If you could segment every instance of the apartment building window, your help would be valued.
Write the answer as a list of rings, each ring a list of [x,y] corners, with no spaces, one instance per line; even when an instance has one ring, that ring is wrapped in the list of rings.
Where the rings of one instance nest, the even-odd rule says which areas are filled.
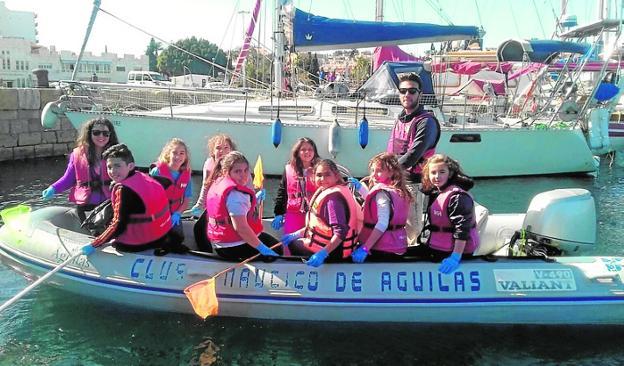
[[[125,72],[126,70],[125,66],[116,66],[116,71],[119,72]]]

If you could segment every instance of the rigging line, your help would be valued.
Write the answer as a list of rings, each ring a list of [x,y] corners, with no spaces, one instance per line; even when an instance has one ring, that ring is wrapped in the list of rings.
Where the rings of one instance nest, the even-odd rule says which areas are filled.
[[[479,24],[483,30],[483,27],[484,29],[480,9],[478,4],[478,0],[475,0],[475,6],[477,11],[477,15],[479,23]]]
[[[351,9],[346,0],[342,0],[343,8],[344,8],[346,13],[350,18],[351,19],[355,21],[355,17]]]
[[[517,35],[518,38],[521,38],[520,33],[518,25],[516,21],[515,16],[513,16],[514,12],[513,7],[511,3],[511,1],[507,1],[508,4],[510,9],[510,14],[512,14],[512,18]]]
[[[542,22],[541,17],[536,4],[535,0],[532,0],[532,2],[540,27],[542,33],[542,37],[546,37],[545,31]]]
[[[399,9],[397,6],[397,1],[395,0],[393,1],[392,2],[393,8],[395,12],[396,16],[397,19],[401,19],[401,21],[405,21],[405,13],[401,11],[403,9]]]
[[[222,66],[218,64],[212,62],[202,57],[192,53],[158,36],[144,30],[126,21],[111,13],[104,9],[100,8],[100,11],[129,26],[155,39],[160,41],[168,46],[178,50],[190,56],[200,60],[206,63],[222,70],[226,73],[228,72],[233,73],[233,72]],[[237,73],[237,77],[241,77],[241,73]]]
[[[226,35],[227,35],[233,20],[235,18],[236,10],[238,7],[240,0],[238,0],[233,9],[233,12],[229,19],[228,23],[223,34],[221,41],[218,46],[218,50],[222,50],[222,46],[225,40]],[[226,56],[225,53],[224,51],[224,56]],[[218,53],[220,51],[217,51],[217,55]]]

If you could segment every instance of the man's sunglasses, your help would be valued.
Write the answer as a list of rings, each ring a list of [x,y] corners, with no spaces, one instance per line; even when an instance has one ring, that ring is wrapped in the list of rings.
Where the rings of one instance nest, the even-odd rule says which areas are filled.
[[[91,132],[93,136],[97,136],[95,137],[102,135],[105,137],[109,137],[110,135],[110,131],[94,130],[91,131]]]
[[[399,88],[399,93],[403,95],[404,94],[408,93],[412,95],[417,93],[420,92],[420,89],[416,88]]]

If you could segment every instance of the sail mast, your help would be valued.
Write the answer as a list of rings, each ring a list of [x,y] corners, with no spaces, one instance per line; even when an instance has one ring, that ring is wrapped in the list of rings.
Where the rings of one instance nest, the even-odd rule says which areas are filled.
[[[283,74],[284,43],[284,26],[282,16],[282,6],[286,6],[289,1],[279,0],[274,0],[273,36],[274,46],[274,84],[275,90],[280,94],[282,90]]]
[[[101,0],[93,0],[93,6],[92,13],[90,19],[80,52],[75,64],[74,69],[72,73],[71,80],[75,80],[76,75],[79,67],[79,64],[82,58],[88,40],[94,23],[101,4]]]
[[[384,0],[376,0],[376,6],[375,21],[382,22],[383,20],[383,10]]]

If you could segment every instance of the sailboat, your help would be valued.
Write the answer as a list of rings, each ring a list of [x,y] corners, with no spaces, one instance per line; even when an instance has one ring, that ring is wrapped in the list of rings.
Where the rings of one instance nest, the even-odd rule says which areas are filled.
[[[388,102],[353,98],[335,99],[305,97],[293,98],[282,92],[284,82],[281,76],[284,62],[284,50],[306,51],[439,41],[466,40],[479,37],[479,29],[474,26],[447,26],[417,23],[358,21],[321,17],[295,8],[291,3],[279,1],[274,6],[281,22],[277,22],[274,41],[275,93],[268,95],[245,89],[223,92],[168,88],[144,90],[124,88],[120,91],[118,86],[78,82],[64,82],[65,95],[45,107],[42,116],[43,127],[50,128],[64,116],[77,128],[90,119],[104,116],[115,124],[119,138],[130,145],[139,166],[148,166],[158,155],[161,146],[172,137],[183,138],[194,156],[203,156],[207,137],[219,133],[226,133],[233,137],[242,152],[249,156],[282,157],[265,159],[265,173],[272,175],[281,175],[291,147],[299,137],[310,137],[317,143],[321,156],[334,158],[339,164],[346,166],[357,176],[366,175],[369,158],[386,148],[388,136],[401,107]],[[548,105],[548,127],[541,128],[523,123],[523,117],[511,116],[507,119],[490,119],[487,124],[463,119],[458,123],[441,111],[441,101],[434,91],[427,63],[388,65],[386,79],[394,83],[385,86],[396,91],[398,75],[404,72],[418,72],[425,81],[423,104],[434,113],[444,127],[437,150],[457,158],[470,176],[489,177],[594,172],[596,163],[582,128],[549,128],[560,114],[561,107]],[[201,170],[201,159],[193,159],[193,170]],[[144,100],[137,102],[134,97],[142,95]]]

